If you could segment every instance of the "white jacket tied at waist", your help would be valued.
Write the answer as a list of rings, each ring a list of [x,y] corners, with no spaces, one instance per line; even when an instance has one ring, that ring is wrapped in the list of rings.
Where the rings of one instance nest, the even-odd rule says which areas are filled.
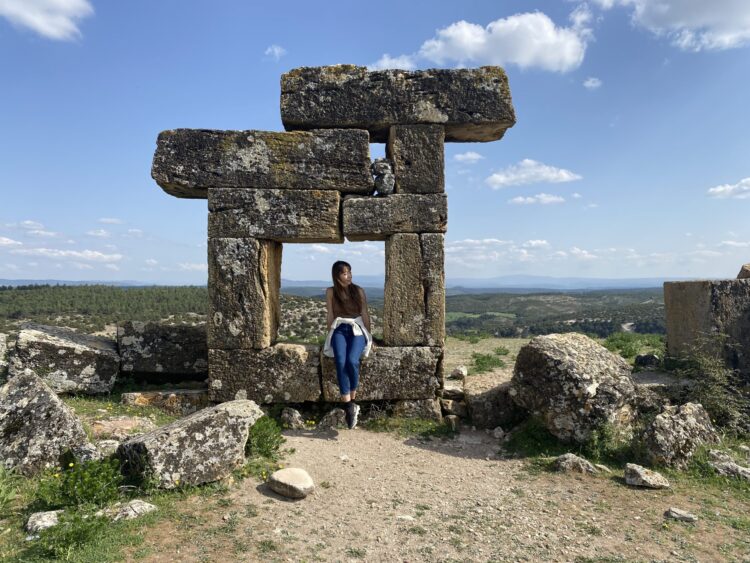
[[[328,357],[334,357],[334,352],[331,343],[333,333],[338,327],[344,324],[348,324],[352,326],[353,334],[359,336],[365,336],[366,344],[361,357],[368,357],[372,346],[372,336],[365,327],[362,317],[353,318],[337,317],[334,321],[328,334],[324,345],[323,354]]]

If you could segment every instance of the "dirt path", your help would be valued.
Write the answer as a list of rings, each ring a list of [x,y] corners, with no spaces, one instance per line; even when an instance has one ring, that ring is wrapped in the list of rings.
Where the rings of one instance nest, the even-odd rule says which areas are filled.
[[[564,475],[530,471],[528,462],[503,455],[496,440],[486,433],[467,430],[454,439],[426,441],[358,429],[329,434],[286,431],[287,446],[295,450],[285,461],[286,465],[305,468],[318,486],[314,494],[302,501],[287,501],[249,478],[222,495],[189,498],[178,506],[176,514],[148,531],[144,546],[132,554],[132,560],[165,561],[410,561],[695,561],[750,560],[750,535],[727,524],[731,515],[747,515],[748,506],[716,491],[703,493],[678,487],[671,491],[636,490],[625,487],[617,477]],[[665,523],[662,514],[672,505],[702,516],[697,524]]]

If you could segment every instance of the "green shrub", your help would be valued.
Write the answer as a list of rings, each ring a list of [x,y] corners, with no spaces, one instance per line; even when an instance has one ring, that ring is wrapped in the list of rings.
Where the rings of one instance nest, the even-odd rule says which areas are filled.
[[[123,482],[118,459],[81,462],[69,462],[67,466],[56,471],[47,471],[40,480],[37,492],[37,498],[50,508],[88,505],[103,506],[118,499],[120,494],[119,487]]]
[[[281,429],[275,420],[267,416],[263,416],[251,427],[248,440],[246,447],[246,454],[249,456],[259,456],[274,459],[278,457],[280,448],[286,440],[281,434]]]
[[[474,352],[472,355],[472,362],[471,372],[474,374],[484,373],[496,368],[500,368],[505,366],[505,362],[495,354],[486,354]]]
[[[72,561],[77,559],[76,552],[89,543],[97,539],[104,534],[109,523],[108,518],[95,516],[89,512],[81,510],[73,510],[61,513],[57,525],[40,532],[40,537],[38,541],[38,548],[52,556],[57,560]]]
[[[623,357],[630,360],[639,354],[653,352],[663,358],[664,350],[664,339],[663,335],[655,334],[643,334],[628,332],[616,332],[607,337],[602,344],[613,353],[618,353]]]
[[[495,355],[500,356],[504,356],[509,354],[510,350],[504,346],[500,346],[500,347],[495,348],[495,350],[493,351]]]
[[[17,497],[17,476],[0,465],[0,518],[3,518],[9,510],[13,502]]]

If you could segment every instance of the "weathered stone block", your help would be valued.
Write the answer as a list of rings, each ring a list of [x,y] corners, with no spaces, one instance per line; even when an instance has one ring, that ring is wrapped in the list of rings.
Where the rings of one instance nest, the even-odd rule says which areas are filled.
[[[433,70],[418,71],[386,70],[369,72],[367,68],[351,65],[337,65],[324,67],[304,67],[295,69],[283,75],[281,81],[281,111],[283,124],[287,130],[292,130],[340,127],[367,129],[375,142],[385,142],[391,125],[423,124],[439,124],[445,127],[446,141],[492,141],[500,139],[506,130],[516,122],[506,73],[499,67],[487,66],[473,69]]]
[[[716,354],[724,358],[728,366],[740,370],[746,378],[750,373],[750,356],[745,350],[750,338],[750,278],[710,281],[668,282],[664,284],[667,336],[667,354],[674,357],[689,355],[694,350],[699,350],[705,353]]]
[[[383,331],[384,343],[389,346],[402,346],[417,345],[442,346],[445,338],[444,238],[443,234],[398,234],[390,236],[387,240],[385,249],[386,259],[386,272],[384,296]]]
[[[280,243],[249,238],[218,238],[208,240],[209,305],[208,336],[208,348],[219,349],[252,348],[264,348],[272,345],[276,338],[280,313],[279,296],[282,247]]]
[[[432,420],[441,423],[443,419],[440,401],[437,399],[421,399],[419,400],[406,400],[398,401],[395,406],[393,412],[394,416],[404,418],[417,418],[427,420]]]
[[[169,324],[158,322],[147,322],[127,321],[117,325],[117,343],[121,361],[121,371],[145,374],[152,373],[201,376],[207,374],[207,341],[206,324],[202,322],[194,325],[186,324]]]
[[[473,425],[479,428],[493,429],[500,426],[507,430],[526,417],[525,412],[515,405],[509,393],[510,389],[510,381],[500,382],[495,374],[484,374],[468,377],[465,381],[465,403]]]
[[[152,480],[158,488],[171,489],[179,486],[197,485],[222,479],[241,466],[245,459],[245,447],[251,426],[264,415],[262,411],[253,401],[239,400],[225,403],[212,408],[202,410],[151,432],[134,437],[118,446],[117,454],[123,464],[123,471],[128,474]]]
[[[360,383],[357,393],[357,400],[434,399],[442,379],[442,347],[378,347],[373,350],[368,358],[363,358],[360,367]],[[322,364],[323,401],[333,402],[341,400],[336,375],[336,369],[333,359],[323,356]]]
[[[13,377],[29,371],[40,377],[57,393],[71,392],[88,394],[107,393],[111,391],[119,371],[120,360],[114,340],[78,333],[68,329],[29,323],[19,334],[15,346],[11,351],[10,358],[9,375]]]
[[[144,391],[123,393],[121,399],[121,404],[132,406],[149,406],[159,408],[168,413],[180,416],[184,416],[192,413],[209,406],[208,390],[204,389],[173,389],[175,390],[155,391]]]
[[[321,392],[320,383],[320,359],[318,346],[280,343],[262,350],[209,350],[209,398],[213,401],[224,401],[247,398],[261,404],[289,402],[294,403],[319,400]]]
[[[239,188],[237,189],[209,189],[208,202],[209,209],[208,226],[208,237],[213,238],[235,238],[252,237],[283,242],[321,242],[338,243],[343,241],[339,218],[341,197],[339,192],[328,190],[307,190],[249,189]]]
[[[349,129],[290,133],[258,131],[230,131],[177,129],[160,132],[152,168],[152,177],[168,194],[185,198],[206,198],[208,188],[259,188],[336,190],[346,193],[369,194],[375,188],[370,172],[369,137],[366,131]]]
[[[447,224],[447,199],[445,194],[394,194],[383,198],[369,197],[348,197],[343,200],[343,227],[346,238],[351,241],[384,240],[390,235],[400,233],[445,233]]]
[[[392,126],[389,133],[386,154],[393,164],[396,193],[444,193],[444,128],[440,125],[410,125],[408,126]]]

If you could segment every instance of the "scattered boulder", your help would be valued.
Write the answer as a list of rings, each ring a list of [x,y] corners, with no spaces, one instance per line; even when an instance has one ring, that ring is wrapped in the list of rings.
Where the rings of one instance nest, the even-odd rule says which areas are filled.
[[[123,393],[121,399],[122,404],[132,406],[151,406],[156,407],[170,414],[178,416],[185,416],[204,408],[210,405],[207,389],[174,389],[176,390],[156,391],[146,391]]]
[[[458,366],[451,371],[447,379],[459,379],[463,380],[468,374],[468,370],[466,366],[460,365],[462,366]]]
[[[91,424],[91,428],[94,438],[98,439],[109,438],[121,441],[126,439],[135,434],[139,434],[155,430],[156,426],[153,421],[147,418],[139,417],[134,417],[122,415],[102,420],[96,420]]]
[[[156,510],[158,508],[154,505],[139,499],[134,499],[124,504],[118,503],[109,509],[104,511],[105,515],[109,516],[116,522],[122,520],[132,520]]]
[[[435,399],[425,399],[423,400],[408,400],[398,401],[394,408],[394,416],[406,418],[417,418],[442,422],[442,413],[439,400]]]
[[[386,159],[377,159],[372,162],[370,169],[374,179],[375,188],[378,196],[386,196],[391,194],[394,192],[395,178],[393,171],[393,167],[390,161]]]
[[[95,445],[101,456],[102,457],[109,457],[115,454],[120,444],[120,441],[112,439],[106,439],[95,442]]]
[[[539,415],[549,431],[560,440],[566,442],[586,443],[596,431],[607,425],[614,429],[617,434],[626,435],[632,431],[631,424],[635,414],[635,389],[630,376],[630,368],[626,361],[584,335],[575,333],[537,336],[519,351],[509,393],[516,404],[530,412]]]
[[[492,436],[497,440],[503,440],[506,434],[504,430],[500,427],[498,426],[492,432]]]
[[[25,528],[30,534],[35,535],[44,530],[56,526],[59,522],[59,515],[63,513],[63,510],[52,510],[54,511],[39,512],[31,514],[27,521]]]
[[[715,461],[709,463],[716,471],[719,475],[741,479],[748,481],[750,481],[750,468],[741,466],[733,461]]]
[[[65,451],[78,447],[88,442],[87,436],[81,423],[75,415],[41,379],[32,373],[25,373],[11,378],[8,383],[0,387],[0,459],[6,469],[13,469],[27,476],[31,476],[43,470],[57,465],[60,457]]]
[[[714,449],[710,449],[708,452],[708,456],[710,461],[719,462],[733,462],[734,460],[730,454],[723,451]]]
[[[292,408],[287,407],[282,410],[281,417],[282,427],[298,430],[306,428],[304,419],[299,411]]]
[[[645,354],[640,354],[635,357],[634,363],[635,367],[644,368],[656,368],[660,366],[661,360],[657,354],[651,353]]]
[[[455,415],[462,418],[468,418],[468,410],[466,405],[464,402],[446,399],[440,399],[441,407],[444,415]]]
[[[313,480],[305,470],[300,468],[286,468],[275,471],[270,477],[268,483],[269,487],[277,493],[285,497],[295,499],[300,499],[304,498],[314,491],[315,487]]]
[[[509,428],[524,419],[526,413],[515,404],[510,395],[511,386],[509,381],[501,382],[496,374],[473,375],[465,380],[464,387],[465,403],[473,425],[479,428],[493,429],[499,426]]]
[[[670,507],[664,514],[664,518],[685,522],[696,522],[698,519],[698,517],[686,511],[674,507]]]
[[[187,375],[193,378],[204,378],[208,372],[206,323],[190,324],[169,324],[161,322],[140,322],[128,321],[117,325],[117,344],[121,359],[121,371],[130,373],[151,374]]]
[[[159,488],[171,489],[181,485],[197,485],[218,480],[225,477],[244,462],[246,444],[250,428],[264,413],[253,401],[237,400],[223,403],[212,408],[205,409],[146,434],[131,438],[119,446],[117,453],[123,463],[123,472],[143,478],[151,478]]]
[[[668,480],[659,473],[645,468],[636,464],[628,463],[625,468],[624,475],[624,480],[627,485],[638,487],[656,489],[662,489],[671,487]]]
[[[599,471],[587,460],[572,453],[568,453],[560,456],[554,461],[554,466],[557,472],[569,472],[595,474]]]
[[[346,419],[346,414],[344,410],[340,408],[335,408],[325,415],[324,415],[317,425],[317,429],[323,431],[334,430],[338,428],[347,426]]]
[[[100,449],[95,445],[88,442],[71,448],[70,453],[73,459],[82,462],[99,461],[105,457]]]
[[[19,333],[15,346],[11,351],[10,358],[9,375],[13,377],[29,372],[39,376],[57,393],[75,393],[92,394],[107,393],[111,391],[119,370],[119,360],[114,341],[106,338],[76,333],[70,329],[33,324],[29,324]]]
[[[654,465],[661,465],[683,469],[688,465],[699,446],[717,442],[719,438],[711,422],[708,414],[700,404],[688,403],[683,405],[668,407],[652,421],[644,433],[644,441],[650,461]]]
[[[441,391],[441,397],[444,399],[460,401],[464,399],[464,384],[462,380],[449,379],[444,381],[443,387]]]

